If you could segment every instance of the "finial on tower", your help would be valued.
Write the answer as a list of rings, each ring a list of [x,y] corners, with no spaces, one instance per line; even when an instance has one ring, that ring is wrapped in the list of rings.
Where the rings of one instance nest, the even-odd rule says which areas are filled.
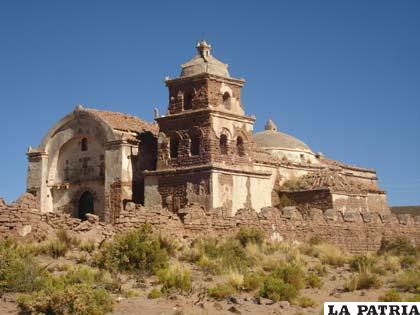
[[[270,119],[269,119],[266,124],[265,126],[265,130],[270,131],[277,131],[277,127],[275,123]]]
[[[207,59],[210,55],[211,45],[210,45],[204,40],[202,40],[197,43],[196,47],[200,56],[205,60],[207,61]]]

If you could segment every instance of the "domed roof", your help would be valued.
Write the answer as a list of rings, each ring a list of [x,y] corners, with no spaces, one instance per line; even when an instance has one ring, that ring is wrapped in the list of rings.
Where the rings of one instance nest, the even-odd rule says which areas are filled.
[[[276,126],[272,120],[269,120],[265,127],[265,131],[259,132],[254,135],[253,138],[255,142],[259,146],[267,148],[272,148],[297,150],[312,153],[310,147],[300,140],[292,136],[278,131]]]
[[[198,52],[198,54],[189,61],[181,66],[182,68],[180,77],[187,77],[203,73],[207,73],[225,77],[230,77],[228,70],[228,66],[215,58],[210,54],[211,46],[206,41],[198,42],[196,47]]]

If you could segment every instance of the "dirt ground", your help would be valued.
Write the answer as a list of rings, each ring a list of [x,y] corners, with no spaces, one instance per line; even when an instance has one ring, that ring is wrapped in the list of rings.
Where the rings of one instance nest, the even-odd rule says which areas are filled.
[[[189,295],[175,294],[155,299],[148,299],[147,295],[153,286],[155,279],[151,278],[146,281],[144,287],[134,289],[139,296],[133,297],[125,297],[121,295],[114,295],[115,301],[115,306],[113,314],[119,315],[138,314],[175,315],[203,315],[212,314],[216,315],[227,314],[282,314],[286,315],[309,314],[322,314],[323,303],[329,301],[377,301],[379,296],[390,288],[387,284],[390,280],[389,276],[382,279],[384,284],[380,289],[358,290],[351,292],[343,292],[344,279],[351,273],[346,267],[335,268],[329,268],[328,273],[323,279],[323,285],[321,289],[303,289],[300,294],[311,298],[317,303],[314,307],[303,308],[285,301],[275,302],[264,298],[258,299],[254,298],[253,293],[242,293],[220,301],[207,297],[206,288],[217,282],[218,279],[206,278],[197,270],[193,270],[194,284],[193,293]],[[11,294],[5,294],[0,299],[0,315],[7,314],[20,314],[15,302],[16,296]],[[123,280],[123,287],[133,287],[134,280],[128,278]],[[64,263],[65,259],[61,258],[57,260],[48,262],[52,264]]]

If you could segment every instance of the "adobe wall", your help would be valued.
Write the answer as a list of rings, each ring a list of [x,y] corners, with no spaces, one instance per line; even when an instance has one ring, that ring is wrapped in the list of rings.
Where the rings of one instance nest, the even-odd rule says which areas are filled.
[[[319,190],[301,191],[279,192],[279,199],[284,195],[300,210],[304,213],[308,213],[311,208],[316,208],[325,211],[333,208],[333,200],[330,191],[327,189],[317,189]]]
[[[64,214],[54,213],[40,214],[36,198],[29,194],[25,194],[16,202],[10,205],[5,204],[0,198],[0,238],[9,237],[16,237],[26,239],[41,239],[46,236],[54,236],[54,229],[63,228],[79,234],[81,238],[104,239],[139,226],[146,223],[151,224],[155,229],[178,238],[191,238],[199,236],[218,236],[231,234],[238,230],[241,225],[254,226],[264,230],[268,237],[274,240],[283,240],[291,242],[306,242],[312,237],[317,236],[351,252],[374,251],[379,249],[382,239],[403,236],[407,237],[417,244],[420,244],[420,217],[413,217],[409,215],[390,216],[369,213],[363,214],[348,211],[344,215],[340,212],[331,209],[324,212],[318,209],[310,209],[308,216],[303,217],[295,207],[286,207],[281,211],[275,208],[268,207],[257,213],[251,209],[241,209],[233,216],[229,216],[229,212],[222,208],[206,211],[199,206],[181,209],[176,214],[165,208],[157,207],[146,208],[132,203],[127,203],[125,208],[115,219],[115,224],[107,224],[100,222],[96,216],[89,216],[88,221],[81,221]]]

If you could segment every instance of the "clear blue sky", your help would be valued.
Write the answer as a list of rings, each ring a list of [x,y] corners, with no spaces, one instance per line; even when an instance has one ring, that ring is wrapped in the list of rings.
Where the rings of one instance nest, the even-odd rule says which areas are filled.
[[[320,151],[331,158],[377,170],[381,186],[388,191],[390,205],[420,205],[420,1],[147,1],[35,1],[0,0],[0,134],[2,147],[0,157],[0,195],[11,201],[24,191],[27,168],[26,151],[28,145],[36,146],[52,124],[80,103],[85,106],[131,113],[151,121],[153,106],[164,112],[167,105],[167,92],[163,82],[165,76],[178,76],[181,65],[195,54],[194,46],[198,39],[205,39],[213,45],[213,55],[228,64],[232,76],[247,79],[242,99],[247,113],[257,115],[256,130],[261,130],[268,117],[274,118],[280,129],[301,139],[315,151]]]

